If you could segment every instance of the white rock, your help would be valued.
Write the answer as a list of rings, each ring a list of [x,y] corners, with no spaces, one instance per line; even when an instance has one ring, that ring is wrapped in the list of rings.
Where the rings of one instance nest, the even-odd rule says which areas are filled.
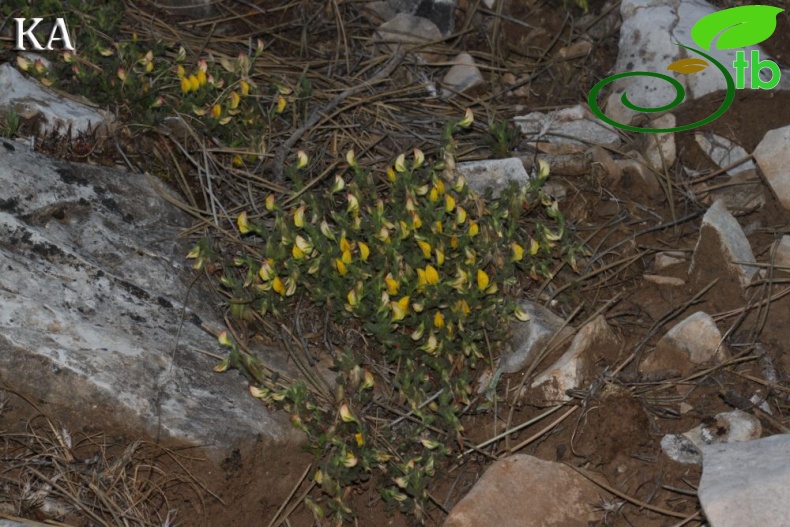
[[[645,280],[659,285],[663,285],[676,286],[676,287],[685,285],[685,281],[679,278],[667,276],[650,274],[645,274],[644,277]]]
[[[617,349],[623,344],[608,324],[604,317],[600,315],[581,328],[574,338],[568,350],[552,365],[545,371],[535,378],[531,388],[541,390],[541,398],[546,402],[558,402],[571,400],[566,391],[580,387],[589,379],[585,378],[597,358],[596,354],[606,350]]]
[[[776,245],[774,257],[774,265],[777,267],[782,267],[785,272],[790,272],[790,235],[784,235]]]
[[[669,74],[686,89],[685,103],[713,92],[726,89],[726,80],[715,66],[711,65],[702,71],[692,75],[674,74],[665,70],[669,64],[683,58],[701,58],[676,44],[678,43],[698,49],[698,45],[690,38],[690,31],[694,24],[704,16],[716,12],[715,8],[703,0],[622,0],[620,8],[623,21],[620,30],[619,53],[614,72],[641,71]],[[657,78],[642,76],[633,76],[615,81],[608,87],[613,88],[606,105],[606,114],[618,122],[627,124],[636,113],[623,105],[620,99],[625,91],[630,102],[638,106],[650,108],[660,107],[671,103],[677,95],[673,86],[667,82]],[[709,54],[726,67],[735,78],[736,70],[732,67],[736,51],[743,50],[749,55],[752,49],[760,50],[760,60],[770,57],[757,46],[735,49],[721,50],[713,46]],[[782,71],[782,80],[776,89],[788,89],[788,71]]]
[[[712,445],[704,448],[703,472],[698,491],[698,495],[706,517],[711,527],[761,527],[787,525],[790,512],[790,435],[776,435],[770,437],[741,443]]]
[[[447,86],[443,91],[443,97],[450,97],[458,93],[462,93],[485,83],[485,81],[480,71],[476,66],[473,57],[466,52],[462,52],[453,59],[453,65],[444,76],[443,83]]]
[[[706,446],[725,443],[735,443],[749,441],[760,438],[762,431],[762,427],[759,419],[748,413],[738,410],[717,414],[711,424],[702,424],[682,434],[669,434],[663,437],[661,443],[662,449],[671,459],[684,464],[698,464],[703,463]]]
[[[722,201],[716,201],[708,210],[704,216],[700,230],[700,236],[693,255],[689,275],[694,274],[699,258],[706,259],[707,261],[720,262],[731,269],[737,274],[741,284],[744,287],[748,286],[758,269],[755,265],[749,265],[756,261],[748,240],[738,222],[727,210]],[[711,244],[719,248],[721,254],[698,254],[707,236],[711,238]]]
[[[534,353],[540,353],[556,333],[563,326],[564,320],[540,304],[521,299],[518,306],[530,316],[530,320],[525,322],[515,321],[511,324],[511,345],[501,354],[499,370],[506,373],[515,373],[526,368],[534,357]],[[572,328],[566,326],[562,332],[555,340],[556,343],[573,332]]]
[[[601,121],[582,106],[577,104],[576,106],[546,113],[536,112],[513,118],[514,123],[520,127],[523,133],[531,138],[554,143],[565,143],[584,146],[598,145],[613,146],[618,146],[621,141],[618,132],[611,126]]]
[[[519,158],[509,158],[505,159],[497,159],[460,163],[456,165],[458,171],[463,174],[471,189],[482,194],[488,188],[493,189],[493,196],[497,197],[508,185],[511,181],[516,182],[519,187],[527,186],[531,178],[530,174],[526,171],[522,162]]]
[[[645,358],[641,366],[643,372],[652,372],[678,368],[684,374],[688,374],[697,366],[706,364],[712,361],[720,362],[726,359],[729,354],[727,347],[722,341],[721,333],[710,315],[700,311],[693,314],[677,324],[659,340],[653,353]]]
[[[405,44],[424,44],[441,40],[442,34],[436,25],[432,22],[424,18],[403,13],[401,13],[390,20],[381,25],[376,32],[376,37],[379,41],[396,44],[400,43]]]
[[[751,159],[747,159],[749,155],[742,147],[723,137],[709,132],[695,132],[695,139],[698,145],[715,164],[721,168],[729,166],[735,162],[746,159],[746,161],[730,169],[727,173],[732,176],[741,172],[753,170],[757,167]]]
[[[0,321],[0,367],[5,381],[34,398],[56,402],[63,410],[95,423],[111,419],[140,433],[160,434],[214,448],[230,448],[243,442],[294,443],[299,437],[284,417],[271,412],[247,394],[247,383],[236,372],[222,376],[212,372],[215,362],[192,350],[208,349],[223,356],[214,338],[201,329],[203,323],[220,330],[223,320],[211,310],[212,296],[198,282],[190,296],[187,278],[191,273],[184,258],[191,244],[177,237],[192,221],[165,201],[142,174],[56,161],[9,143],[0,145]]]
[[[674,137],[675,133],[650,133],[648,134],[643,134],[643,140],[647,143],[645,155],[646,159],[655,169],[663,171],[664,167],[670,168],[676,160],[676,147]],[[651,121],[649,127],[656,129],[661,129],[676,127],[676,118],[672,113],[667,113]]]
[[[607,496],[602,490],[581,475],[562,463],[546,461],[527,455],[517,454],[500,460],[491,466],[463,499],[453,507],[443,526],[448,527],[506,527],[549,526],[582,527],[599,522],[604,515],[593,506]]]
[[[766,133],[754,152],[754,156],[769,185],[785,209],[790,209],[790,125],[782,128],[772,130]]]
[[[6,108],[13,107],[17,114],[26,119],[41,118],[41,124],[38,133],[45,134],[55,131],[66,133],[70,126],[72,137],[76,137],[82,132],[86,132],[90,129],[99,129],[112,123],[115,119],[106,112],[88,107],[56,94],[35,80],[26,77],[9,64],[2,64],[0,68],[0,108]]]
[[[654,266],[656,270],[663,270],[674,265],[686,262],[685,253],[677,251],[664,251],[656,254]]]

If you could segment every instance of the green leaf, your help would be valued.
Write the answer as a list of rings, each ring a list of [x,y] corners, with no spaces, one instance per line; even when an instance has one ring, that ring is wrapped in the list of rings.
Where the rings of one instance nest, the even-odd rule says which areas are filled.
[[[691,36],[695,43],[705,50],[710,50],[714,39],[721,34],[716,44],[717,49],[734,49],[758,44],[771,36],[776,28],[776,17],[783,9],[771,6],[757,5],[752,5],[733,8],[713,13],[702,18],[692,27]]]

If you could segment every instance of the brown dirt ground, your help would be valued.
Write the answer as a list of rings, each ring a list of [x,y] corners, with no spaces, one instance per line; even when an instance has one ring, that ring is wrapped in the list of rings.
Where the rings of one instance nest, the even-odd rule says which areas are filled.
[[[685,431],[721,412],[740,404],[734,394],[746,399],[757,393],[768,401],[774,416],[760,415],[765,435],[780,433],[789,407],[784,392],[765,386],[766,364],[771,363],[782,386],[789,386],[790,296],[783,296],[759,310],[754,303],[786,290],[781,280],[757,285],[744,292],[722,280],[693,305],[678,310],[705,285],[690,280],[685,287],[660,286],[643,280],[643,275],[652,271],[652,253],[658,250],[682,250],[690,257],[699,233],[700,216],[671,227],[640,235],[645,230],[704,209],[687,176],[673,167],[666,176],[675,184],[672,207],[666,198],[647,201],[639,189],[589,177],[559,178],[570,191],[562,205],[576,232],[603,262],[615,262],[647,250],[645,257],[564,291],[557,298],[559,311],[567,314],[584,301],[583,314],[589,314],[619,294],[619,299],[606,313],[607,322],[623,337],[623,347],[599,350],[592,387],[574,400],[580,410],[520,451],[525,453],[582,467],[606,480],[611,486],[640,501],[689,516],[699,509],[695,493],[701,469],[671,462],[659,449],[661,435]],[[229,451],[220,462],[211,462],[200,449],[188,449],[180,462],[224,502],[207,497],[203,509],[186,488],[172,492],[172,505],[179,507],[178,525],[267,525],[312,458],[296,451],[283,451],[264,459],[260,444],[243,449]],[[728,336],[729,347],[742,361],[678,386],[639,375],[635,368],[640,358],[650,353],[658,338],[681,318],[699,310],[709,312]],[[498,100],[501,109],[521,104],[533,109],[575,104],[586,99],[586,93],[595,82],[610,74],[617,50],[617,31],[596,42],[590,56],[554,65],[521,93],[511,93]],[[743,90],[726,113],[703,130],[726,136],[751,152],[767,130],[790,123],[790,94]],[[568,42],[566,11],[552,4],[514,0],[506,11],[511,17],[544,29],[533,36],[518,23],[504,22],[501,36],[510,52],[539,56],[559,31]],[[741,225],[751,226],[749,239],[759,262],[768,262],[771,243],[790,229],[790,215],[768,191],[766,207],[740,216]],[[457,464],[449,464],[429,489],[436,503],[447,511],[467,492],[492,461],[483,455],[470,455]],[[351,497],[359,513],[358,525],[409,525],[410,520],[387,512],[376,498],[373,480]],[[69,421],[74,433],[103,434],[110,457],[117,456],[136,435],[97,416]],[[658,527],[676,525],[680,519],[660,515],[627,503],[595,525]],[[467,439],[476,445],[502,430],[510,406],[504,405],[495,413],[470,414],[463,419]],[[715,169],[694,142],[693,131],[676,135],[681,164],[699,171]],[[780,62],[790,63],[790,18],[781,14],[778,30],[765,46]],[[37,412],[18,400],[0,416],[0,430],[16,430]],[[720,93],[677,110],[678,123],[694,121],[719,105]],[[516,407],[512,425],[534,418],[546,409],[524,404]],[[290,526],[317,525],[301,506],[290,517]],[[546,425],[541,423],[510,436],[510,445],[518,444]],[[702,276],[719,276],[721,261],[701,260]],[[440,525],[445,515],[438,505],[429,510],[428,525]],[[750,344],[760,341],[767,349],[767,358],[758,364]],[[687,265],[678,265],[664,273],[687,280]],[[607,376],[633,353],[637,355],[614,380]],[[517,375],[502,381],[502,387],[518,385],[522,379]],[[592,13],[601,13],[602,0],[591,1]],[[720,0],[717,4],[728,8],[738,3]],[[573,280],[575,276],[563,273],[559,279]],[[694,519],[686,525],[697,526],[702,523]]]

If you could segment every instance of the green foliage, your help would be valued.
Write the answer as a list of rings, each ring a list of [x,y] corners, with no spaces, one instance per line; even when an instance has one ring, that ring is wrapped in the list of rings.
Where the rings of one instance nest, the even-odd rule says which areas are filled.
[[[11,138],[15,136],[19,130],[21,124],[21,120],[19,115],[16,111],[13,106],[10,106],[2,117],[2,123],[0,123],[0,135],[7,138]]]
[[[522,136],[519,127],[509,120],[496,120],[490,125],[488,133],[483,137],[486,144],[491,150],[495,158],[505,159],[512,156],[512,152],[519,142]]]
[[[352,150],[346,155],[351,177],[336,176],[330,189],[302,194],[299,202],[281,205],[272,194],[265,202],[266,213],[256,218],[242,212],[237,223],[250,248],[225,264],[221,283],[231,294],[236,316],[247,317],[254,312],[281,316],[289,312],[302,294],[329,311],[338,323],[353,323],[360,326],[378,354],[374,357],[348,351],[336,360],[339,387],[333,407],[324,405],[300,383],[283,389],[263,378],[252,390],[254,395],[291,411],[292,422],[307,434],[312,448],[322,461],[314,477],[326,496],[323,503],[309,502],[315,513],[346,521],[353,514],[344,501],[348,488],[379,472],[381,496],[392,505],[422,518],[428,496],[427,486],[441,457],[449,453],[451,444],[462,443],[460,413],[470,402],[480,364],[488,364],[512,317],[526,318],[507,291],[517,285],[517,269],[536,279],[549,274],[549,261],[559,252],[566,225],[555,201],[539,189],[549,172],[544,164],[532,188],[509,187],[498,199],[482,199],[454,169],[452,132],[472,123],[470,111],[462,121],[450,123],[444,133],[448,144],[439,160],[429,164],[418,149],[409,160],[401,154],[382,178],[360,168]],[[377,379],[395,392],[389,408],[400,408],[412,415],[396,427],[374,426],[368,415],[374,407],[372,365],[383,360],[387,374]],[[291,172],[295,179],[308,160],[301,151]],[[208,248],[197,246],[191,255],[200,265]],[[219,369],[237,366],[231,354]],[[234,351],[236,346],[226,337],[222,341]]]

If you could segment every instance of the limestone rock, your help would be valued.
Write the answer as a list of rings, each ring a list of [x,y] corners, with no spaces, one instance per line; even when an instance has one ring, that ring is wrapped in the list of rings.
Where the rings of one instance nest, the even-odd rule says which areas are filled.
[[[698,493],[706,518],[712,527],[754,527],[786,525],[790,514],[790,465],[787,461],[790,457],[790,435],[783,434],[741,443],[711,445],[704,448],[703,470]]]
[[[719,262],[736,275],[742,287],[748,286],[758,268],[750,263],[756,263],[750,244],[738,222],[727,210],[722,201],[716,201],[704,215],[698,240],[693,257],[689,275],[694,276],[695,272],[699,271],[700,262],[703,258],[706,262]]]
[[[656,254],[654,264],[655,270],[663,270],[669,267],[686,262],[684,258],[685,253],[677,251],[666,251]]]
[[[671,459],[684,464],[699,464],[704,462],[704,454],[707,445],[712,445],[726,443],[736,443],[758,439],[762,433],[762,427],[759,419],[748,413],[738,410],[717,414],[711,423],[702,424],[682,434],[669,434],[663,437],[661,443],[662,449]]]
[[[0,68],[0,112],[5,113],[11,108],[24,120],[38,119],[40,122],[38,134],[47,134],[54,131],[65,133],[71,128],[71,134],[74,138],[80,133],[109,126],[115,119],[106,112],[79,103],[56,94],[35,80],[25,76],[9,64],[2,64]]]
[[[670,370],[678,370],[684,375],[691,373],[696,366],[707,364],[712,361],[720,362],[728,358],[728,351],[722,340],[721,333],[710,315],[700,311],[693,314],[676,325],[659,340],[653,353],[644,360],[641,366],[642,372],[652,372]]]
[[[623,344],[608,324],[603,316],[600,315],[580,329],[574,338],[569,348],[558,360],[545,371],[535,378],[531,388],[540,390],[543,402],[558,402],[571,400],[566,391],[585,385],[593,371],[597,353],[614,348],[618,348]]]
[[[790,126],[768,131],[755,150],[754,156],[769,185],[785,209],[790,209],[790,154]]]
[[[581,105],[545,113],[535,112],[513,118],[514,123],[520,127],[523,133],[533,140],[537,138],[554,143],[564,143],[583,146],[599,145],[618,146],[621,141],[618,132],[611,126],[601,121]]]
[[[674,163],[676,159],[675,133],[650,133],[648,134],[643,134],[641,138],[645,143],[645,158],[651,166],[658,170],[663,170],[663,167],[671,167]],[[650,127],[656,129],[672,128],[676,126],[676,119],[673,114],[667,113],[655,119],[650,122]]]
[[[464,498],[455,505],[444,523],[443,527],[585,527],[601,518],[602,514],[593,510],[593,504],[601,502],[603,492],[594,484],[564,464],[541,460],[532,456],[516,454],[500,460],[490,467]]]
[[[521,299],[519,306],[531,317],[527,322],[514,321],[511,326],[512,337],[510,347],[502,353],[499,369],[506,373],[516,373],[527,367],[535,354],[543,350],[555,334],[563,325],[563,319],[541,305]],[[572,333],[572,328],[565,327],[555,340],[557,342]]]
[[[531,176],[525,169],[521,160],[517,158],[508,158],[506,159],[497,159],[459,163],[456,166],[458,171],[463,174],[471,189],[482,194],[489,186],[493,191],[493,196],[497,197],[507,186],[513,180],[520,188],[530,183]]]
[[[741,146],[736,144],[724,137],[708,132],[695,132],[695,139],[698,145],[715,164],[721,168],[727,167],[738,161],[749,157],[748,153]],[[751,159],[747,159],[746,161],[728,170],[727,173],[732,176],[741,172],[753,170],[757,167]]]
[[[0,367],[4,381],[21,392],[57,406],[64,420],[90,418],[92,422],[110,422],[138,433],[158,434],[215,448],[258,442],[294,445],[300,437],[282,415],[271,413],[247,393],[245,381],[236,374],[218,375],[211,370],[216,363],[193,350],[206,348],[223,355],[214,338],[201,329],[202,323],[221,330],[223,320],[210,308],[217,300],[197,284],[188,295],[190,271],[184,258],[191,244],[176,237],[191,223],[188,217],[164,201],[144,175],[57,161],[0,140],[0,315]]]
[[[774,259],[774,265],[777,267],[781,267],[783,271],[790,272],[790,235],[784,235],[776,245]]]
[[[443,39],[441,32],[433,22],[424,18],[408,14],[401,13],[390,20],[381,25],[375,34],[376,41],[387,43],[391,49],[395,49],[398,44],[417,45],[427,44],[433,42]],[[424,60],[429,61],[436,59],[435,55],[429,53],[421,52],[420,55]]]
[[[485,81],[480,71],[476,66],[473,57],[467,53],[463,52],[456,56],[453,61],[454,65],[447,72],[444,77],[443,82],[446,87],[443,91],[443,96],[448,97],[452,96],[458,93],[462,93],[473,88],[485,83]]]

